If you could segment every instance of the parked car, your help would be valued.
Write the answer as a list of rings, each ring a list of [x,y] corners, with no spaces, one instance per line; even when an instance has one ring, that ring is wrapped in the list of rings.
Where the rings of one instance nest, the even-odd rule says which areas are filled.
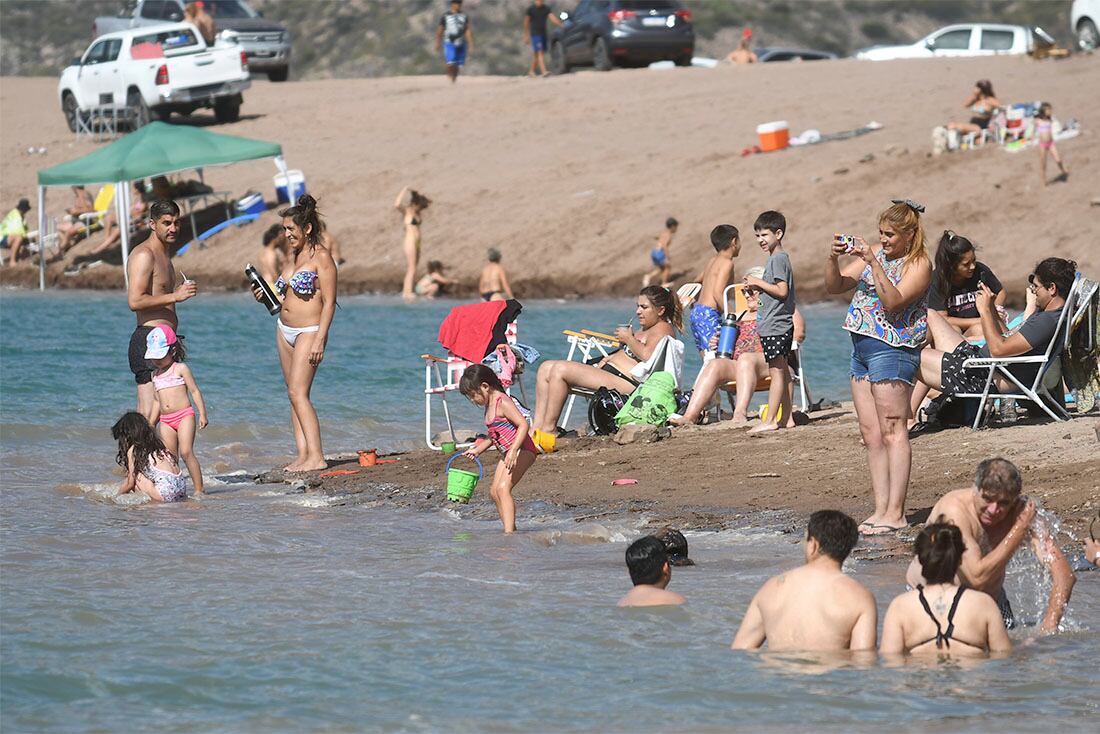
[[[766,48],[754,49],[759,62],[764,63],[769,62],[831,60],[837,58],[837,54],[827,51],[804,49],[778,48]]]
[[[675,0],[581,0],[573,11],[560,13],[563,24],[552,32],[550,42],[550,69],[557,74],[565,73],[575,66],[590,65],[604,72],[616,66],[645,66],[654,61],[671,60],[680,66],[691,66],[695,43],[691,12]]]
[[[1097,29],[1100,25],[1100,0],[1074,0],[1071,9],[1071,28],[1076,37],[1078,48],[1083,51],[1091,51],[1100,47],[1100,34]]]
[[[204,0],[207,11],[214,18],[217,32],[232,31],[248,57],[250,68],[253,73],[266,73],[271,81],[282,82],[288,78],[291,52],[290,32],[281,23],[265,19],[243,0]],[[184,17],[184,0],[136,0],[117,16],[102,16],[95,19],[92,34],[96,36],[115,31],[168,22],[181,22]]]
[[[1034,46],[1033,33],[1042,29],[1033,29],[1022,26],[989,24],[980,23],[951,25],[936,31],[914,44],[897,46],[879,46],[859,51],[855,54],[856,58],[868,60],[891,60],[895,59],[1027,54]]]
[[[212,107],[218,122],[237,121],[243,100],[242,92],[251,85],[247,57],[238,45],[227,44],[208,47],[195,27],[187,22],[149,26],[106,34],[96,39],[84,54],[63,71],[58,86],[59,101],[71,130],[76,131],[78,117],[94,110],[121,111],[129,117],[134,128],[147,124],[153,114],[164,120],[173,112],[185,114],[202,107]]]

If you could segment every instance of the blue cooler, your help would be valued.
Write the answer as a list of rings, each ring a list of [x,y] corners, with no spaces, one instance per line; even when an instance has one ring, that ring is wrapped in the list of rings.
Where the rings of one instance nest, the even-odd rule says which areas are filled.
[[[237,201],[236,205],[237,213],[241,215],[254,214],[258,215],[263,214],[266,210],[266,204],[261,194],[257,193],[250,193]]]
[[[283,203],[292,203],[296,201],[298,197],[308,192],[307,191],[304,175],[301,170],[289,170],[286,175],[279,173],[274,176],[274,183],[278,202]]]

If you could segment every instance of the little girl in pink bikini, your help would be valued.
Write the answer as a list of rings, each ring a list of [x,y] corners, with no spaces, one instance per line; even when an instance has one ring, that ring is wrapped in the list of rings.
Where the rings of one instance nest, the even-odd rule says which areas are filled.
[[[473,364],[465,370],[459,382],[459,391],[476,405],[485,407],[485,421],[488,437],[480,439],[463,455],[475,458],[493,445],[503,454],[503,459],[497,465],[489,493],[496,505],[506,534],[515,532],[515,504],[512,494],[515,487],[535,461],[537,450],[530,436],[530,417],[525,415],[520,403],[506,394],[498,377],[490,368],[482,364]]]
[[[1057,149],[1053,136],[1053,128],[1052,107],[1051,103],[1043,102],[1034,119],[1035,127],[1034,134],[1040,150],[1040,172],[1043,185],[1047,186],[1049,182],[1046,176],[1047,155],[1053,158],[1060,170],[1060,175],[1063,180],[1068,176],[1068,172]]]
[[[181,458],[186,465],[197,495],[204,492],[200,464],[194,454],[193,447],[196,430],[195,409],[192,405],[192,399],[198,410],[198,429],[204,428],[208,425],[203,397],[196,384],[191,370],[183,363],[186,355],[171,325],[160,325],[153,328],[147,336],[147,349],[144,357],[156,366],[152,379],[156,393],[158,414],[154,416],[154,420],[159,416],[160,436],[166,448],[175,456]]]

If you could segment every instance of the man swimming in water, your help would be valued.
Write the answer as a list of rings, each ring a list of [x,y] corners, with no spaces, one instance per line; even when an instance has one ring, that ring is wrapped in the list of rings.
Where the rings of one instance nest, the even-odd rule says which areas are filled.
[[[961,582],[968,587],[985,592],[997,601],[1007,628],[1011,629],[1015,624],[1011,606],[1003,588],[1006,567],[1024,539],[1030,537],[1035,554],[1051,575],[1053,583],[1045,615],[1040,628],[1043,633],[1056,633],[1076,580],[1069,565],[1045,523],[1032,524],[1036,513],[1035,503],[1021,496],[1022,480],[1018,469],[1004,458],[992,458],[979,463],[973,487],[949,492],[934,505],[929,516],[933,522],[950,522],[959,527],[966,547],[958,573]],[[907,571],[907,581],[912,588],[924,583],[919,565],[915,558]]]
[[[761,588],[751,602],[731,647],[738,650],[758,649],[767,641],[769,650],[829,651],[842,650],[875,650],[877,634],[877,610],[874,596],[861,584],[843,573],[840,567],[858,541],[858,529],[854,519],[836,510],[822,510],[811,514],[804,543],[805,565],[770,579]]]
[[[617,603],[619,607],[664,606],[682,605],[686,599],[679,594],[666,590],[671,577],[671,570],[665,547],[661,540],[652,536],[644,536],[630,545],[625,554],[626,562],[634,588]]]

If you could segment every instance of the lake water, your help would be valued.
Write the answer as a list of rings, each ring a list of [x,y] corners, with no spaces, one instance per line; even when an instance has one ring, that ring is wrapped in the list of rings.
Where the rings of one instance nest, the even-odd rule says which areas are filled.
[[[0,292],[0,730],[17,731],[500,731],[824,729],[1025,730],[1085,724],[1096,715],[1098,574],[1080,573],[1064,635],[1036,640],[1029,629],[1014,634],[1019,649],[1007,660],[892,667],[837,658],[734,654],[727,647],[749,600],[764,578],[801,561],[798,537],[785,534],[766,517],[749,518],[733,531],[688,534],[697,567],[675,570],[672,587],[689,597],[687,609],[654,611],[618,610],[613,604],[629,585],[621,555],[643,520],[624,516],[584,525],[539,502],[522,505],[521,534],[504,538],[496,521],[475,519],[446,507],[427,513],[368,506],[341,506],[282,487],[252,485],[244,475],[285,458],[292,442],[270,318],[244,295],[203,296],[180,307],[192,365],[210,408],[211,424],[196,444],[211,494],[202,500],[167,506],[119,504],[104,497],[116,478],[108,427],[135,397],[124,354],[133,322],[121,294],[40,294]],[[420,353],[436,350],[435,331],[452,302],[406,306],[389,298],[344,297],[314,391],[329,453],[364,447],[414,448],[423,432]],[[521,338],[552,358],[565,353],[559,330],[572,325],[608,328],[630,316],[630,301],[529,302],[520,322]],[[815,397],[845,398],[848,345],[837,306],[811,306],[805,359]],[[1025,554],[1010,570],[1008,589],[1022,618],[1039,617],[1044,587],[1032,560]],[[876,593],[881,610],[900,589],[903,562],[859,560],[847,566]]]

